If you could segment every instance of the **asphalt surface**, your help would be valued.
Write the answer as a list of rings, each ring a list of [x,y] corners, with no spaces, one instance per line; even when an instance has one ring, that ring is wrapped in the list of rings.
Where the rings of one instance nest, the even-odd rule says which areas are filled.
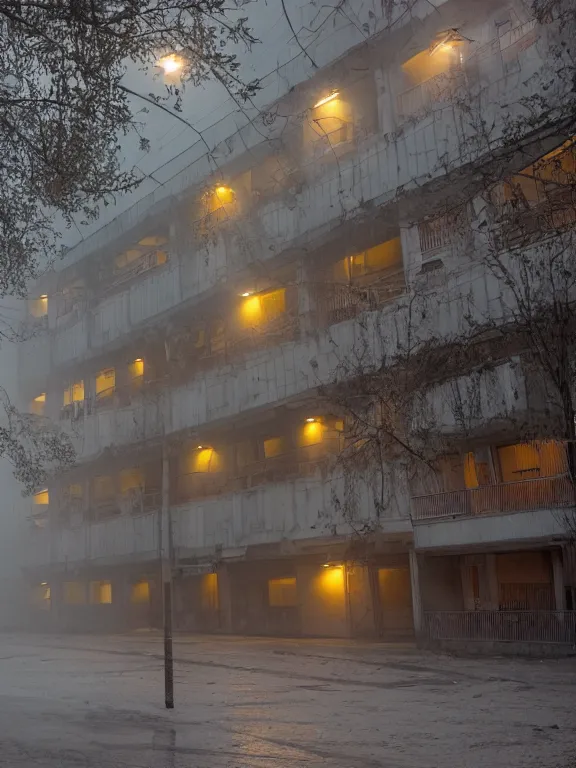
[[[161,638],[151,635],[108,637],[5,636],[0,636],[0,765],[60,768],[249,768],[327,767],[336,768],[485,768],[576,768],[576,660],[458,659],[421,653],[409,648],[333,642],[248,640],[239,638],[186,637],[176,640],[175,710],[164,709]]]

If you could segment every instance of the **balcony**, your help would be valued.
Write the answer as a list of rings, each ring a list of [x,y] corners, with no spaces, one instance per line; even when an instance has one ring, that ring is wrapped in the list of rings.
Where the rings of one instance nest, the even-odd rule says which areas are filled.
[[[398,95],[398,112],[402,119],[419,116],[428,111],[450,104],[462,92],[465,85],[464,73],[458,69],[440,73]]]
[[[412,517],[415,522],[443,519],[495,514],[507,514],[516,512],[546,509],[563,509],[575,504],[576,490],[566,474],[552,477],[547,477],[508,483],[504,483],[416,497],[412,498]]]
[[[412,498],[411,515],[414,527],[414,543],[417,550],[453,550],[468,551],[468,548],[481,546],[490,549],[529,543],[541,543],[546,544],[566,538],[575,522],[575,489],[567,475],[549,477],[485,486]]]

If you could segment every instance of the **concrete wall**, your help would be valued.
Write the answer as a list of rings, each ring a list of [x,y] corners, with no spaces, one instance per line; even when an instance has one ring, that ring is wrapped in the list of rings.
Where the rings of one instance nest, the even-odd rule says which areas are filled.
[[[542,509],[530,511],[499,515],[488,515],[427,523],[419,523],[414,526],[414,545],[417,550],[431,550],[439,548],[485,546],[497,543],[514,542],[547,541],[553,537],[565,537],[567,530],[565,515],[574,516],[574,510],[552,509]]]

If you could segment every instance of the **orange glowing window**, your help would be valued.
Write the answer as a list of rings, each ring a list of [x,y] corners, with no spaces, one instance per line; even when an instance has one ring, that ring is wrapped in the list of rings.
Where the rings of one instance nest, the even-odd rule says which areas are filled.
[[[33,399],[31,403],[30,409],[33,414],[41,416],[44,415],[45,406],[46,400],[46,393],[42,393]]]
[[[212,611],[217,611],[219,607],[218,577],[216,573],[210,573],[202,575],[201,584],[201,604],[203,610]]]
[[[317,444],[322,442],[324,433],[324,424],[317,420],[304,423],[299,431],[299,445],[303,447]]]
[[[92,604],[112,604],[112,585],[110,581],[91,581],[89,586],[90,602]]]
[[[204,473],[208,473],[221,471],[222,467],[222,456],[210,446],[198,446],[191,450],[186,460],[185,469],[185,474]]]
[[[135,379],[143,377],[144,373],[144,360],[141,358],[137,358],[129,364],[129,374],[131,379]]]
[[[63,397],[63,405],[66,406],[70,405],[74,402],[80,402],[84,400],[84,383],[82,379],[70,385],[64,390]]]
[[[31,299],[29,302],[29,312],[33,317],[38,318],[46,316],[48,312],[48,296],[45,294],[35,299]]]
[[[283,437],[275,437],[264,440],[263,444],[264,448],[264,455],[267,460],[284,454],[287,452],[287,440]]]
[[[115,368],[109,368],[101,371],[96,375],[95,384],[95,389],[97,397],[102,398],[107,397],[113,394],[115,387]]]
[[[45,506],[49,504],[49,491],[46,489],[44,489],[33,495],[33,504],[41,506]]]
[[[146,581],[140,581],[140,582],[133,584],[131,590],[131,602],[134,604],[145,604],[149,603],[150,599],[150,584]]]
[[[245,328],[254,327],[272,322],[286,312],[286,290],[282,288],[264,293],[244,297],[240,306],[240,325]]]

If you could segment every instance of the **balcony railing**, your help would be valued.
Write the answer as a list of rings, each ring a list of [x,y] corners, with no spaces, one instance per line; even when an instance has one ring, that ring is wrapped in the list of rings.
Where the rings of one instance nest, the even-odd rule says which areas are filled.
[[[576,645],[576,611],[483,611],[474,611],[426,612],[424,616],[424,633],[430,641],[471,641],[494,642],[541,643]]]
[[[484,486],[423,496],[412,497],[412,518],[416,521],[461,517],[535,510],[539,509],[564,508],[575,504],[575,488],[567,475],[556,476]]]
[[[317,285],[311,291],[316,307],[319,327],[324,327],[351,319],[363,312],[376,310],[401,295],[405,289],[405,279],[402,269],[391,274],[374,275],[369,284],[352,283],[348,284],[330,283]],[[365,276],[361,282],[367,281]]]
[[[464,75],[461,70],[457,69],[441,73],[399,94],[398,99],[398,110],[401,116],[405,118],[418,115],[433,107],[437,104],[439,105],[448,103],[453,100],[464,83]]]
[[[422,256],[427,258],[432,254],[438,251],[451,247],[464,237],[466,231],[469,225],[467,216],[465,211],[461,210],[453,213],[441,215],[435,218],[420,222],[418,226],[419,239]]]

